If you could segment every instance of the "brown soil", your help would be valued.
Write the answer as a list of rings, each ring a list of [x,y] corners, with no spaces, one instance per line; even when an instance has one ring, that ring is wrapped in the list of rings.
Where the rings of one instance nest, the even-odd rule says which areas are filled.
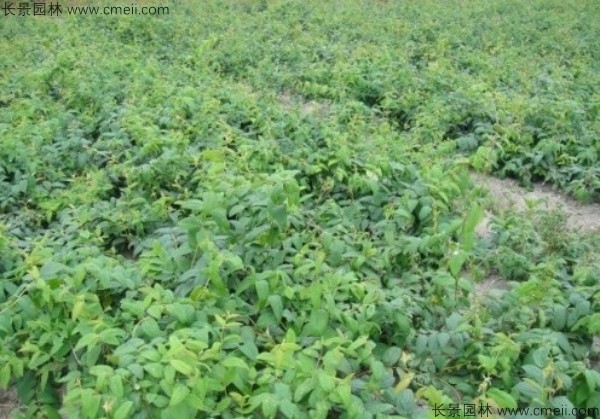
[[[539,208],[550,210],[559,209],[563,211],[567,218],[567,227],[572,230],[588,231],[600,231],[600,204],[585,204],[578,202],[547,186],[541,185],[535,185],[532,192],[518,186],[517,182],[511,180],[499,179],[473,172],[472,177],[476,184],[488,189],[494,200],[495,209],[501,210],[513,207],[519,210],[524,210],[528,208],[527,201],[540,201]],[[486,233],[489,220],[489,213],[478,228],[478,233]]]
[[[15,390],[10,390],[6,391],[0,390],[0,419],[9,419],[12,412],[17,409],[19,405],[17,396]]]
[[[279,100],[282,106],[287,109],[291,110],[297,107],[301,116],[307,116],[311,114],[319,115],[326,114],[329,110],[329,105],[328,103],[313,101],[303,101],[302,99],[295,96],[289,91],[285,91],[279,95]]]
[[[596,231],[600,232],[600,204],[584,204],[576,201],[544,185],[535,185],[531,191],[521,187],[514,180],[500,179],[478,173],[471,173],[472,178],[475,184],[489,191],[492,198],[492,211],[496,212],[510,208],[525,211],[528,207],[528,201],[539,203],[538,208],[549,210],[562,210],[566,216],[567,228],[585,232]],[[506,290],[510,286],[500,277],[490,277],[475,285],[474,294],[479,295],[486,295],[492,290]],[[491,212],[486,211],[484,217],[476,228],[476,234],[481,238],[488,237],[491,233],[490,223],[492,216]]]
[[[545,185],[535,185],[531,191],[522,188],[513,180],[500,179],[477,173],[472,173],[472,178],[475,184],[483,187],[488,190],[493,199],[493,210],[500,210],[514,208],[524,212],[528,207],[528,201],[540,202],[539,208],[550,210],[559,209],[565,213],[567,228],[574,231],[589,232],[600,232],[600,204],[583,204]],[[507,282],[497,276],[492,276],[476,284],[473,293],[473,299],[483,300],[496,290],[506,290],[511,287]],[[491,234],[490,223],[492,214],[487,211],[476,229],[476,234],[483,239]],[[600,336],[595,336],[592,348],[593,357],[590,361],[593,368],[600,369]]]

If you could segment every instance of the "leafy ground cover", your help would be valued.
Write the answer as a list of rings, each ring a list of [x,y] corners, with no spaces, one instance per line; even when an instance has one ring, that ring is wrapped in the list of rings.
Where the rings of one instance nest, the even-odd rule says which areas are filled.
[[[153,18],[90,16],[1,20],[0,100],[0,388],[16,389],[22,406],[13,413],[18,417],[126,418],[239,417],[432,417],[434,405],[482,403],[497,407],[600,407],[600,375],[592,341],[600,332],[600,237],[568,230],[564,213],[530,208],[527,212],[501,211],[490,222],[492,234],[479,239],[475,233],[487,202],[468,176],[470,167],[530,183],[542,179],[583,200],[599,200],[599,71],[600,5],[596,2],[460,2],[452,7],[441,1],[380,2],[214,1],[172,5],[172,15]],[[512,285],[494,298],[474,299],[474,284],[493,275]]]

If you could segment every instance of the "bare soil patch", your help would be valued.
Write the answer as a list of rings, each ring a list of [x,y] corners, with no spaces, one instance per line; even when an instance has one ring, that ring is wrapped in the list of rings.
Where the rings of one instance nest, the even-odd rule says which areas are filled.
[[[520,211],[525,211],[528,207],[528,201],[538,202],[538,208],[549,210],[559,210],[565,213],[567,226],[570,230],[586,232],[595,231],[600,232],[600,204],[583,204],[545,185],[535,185],[532,191],[519,186],[516,181],[508,179],[501,179],[478,173],[471,173],[472,178],[475,184],[488,190],[493,200],[492,208],[493,212],[514,208]],[[493,276],[475,284],[473,294],[479,298],[484,298],[494,290],[506,290],[510,288],[509,284],[501,278]],[[486,211],[483,218],[476,228],[476,234],[481,238],[489,237],[491,233],[491,226],[492,212]]]
[[[8,390],[6,391],[0,390],[0,419],[9,419],[12,412],[16,410],[19,407],[18,398],[15,390]]]
[[[330,105],[325,102],[319,102],[311,100],[307,101],[294,95],[289,91],[285,91],[279,95],[279,101],[283,107],[290,110],[296,108],[298,109],[301,116],[307,116],[311,114],[317,115],[321,115],[329,113]]]
[[[510,289],[509,284],[498,276],[490,276],[484,280],[475,284],[474,293],[478,295],[486,295],[490,293],[490,291],[497,290],[501,290],[505,291]]]
[[[560,209],[566,214],[567,227],[572,230],[578,230],[587,232],[594,231],[600,231],[600,204],[583,204],[545,185],[535,185],[533,190],[529,191],[519,186],[516,181],[507,179],[500,179],[478,173],[473,173],[472,178],[476,184],[488,189],[494,200],[495,209],[501,210],[513,207],[519,210],[527,209],[527,201],[540,201],[540,208],[549,210]],[[488,225],[491,214],[487,214],[476,232],[483,234],[489,230]]]
[[[577,201],[545,185],[535,185],[531,191],[519,186],[516,181],[507,179],[500,179],[478,173],[472,173],[472,178],[475,184],[488,189],[493,199],[493,206],[495,210],[502,210],[510,208],[515,208],[520,211],[525,211],[528,207],[528,201],[534,201],[539,202],[539,208],[547,210],[559,210],[565,212],[567,228],[574,231],[589,232],[600,232],[600,204],[585,204]],[[476,284],[473,293],[475,299],[485,300],[496,290],[506,290],[510,288],[509,283],[498,277],[492,276]],[[486,211],[482,220],[476,228],[476,234],[483,238],[488,237],[491,233],[490,223],[492,214]],[[595,336],[592,348],[593,355],[590,361],[593,368],[600,368],[600,336]]]

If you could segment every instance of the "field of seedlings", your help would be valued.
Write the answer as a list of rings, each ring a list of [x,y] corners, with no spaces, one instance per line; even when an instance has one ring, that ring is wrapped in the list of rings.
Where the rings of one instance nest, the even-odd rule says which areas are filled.
[[[0,418],[138,419],[235,418],[379,418],[504,417],[600,418],[600,2],[593,0],[379,0],[213,0],[168,2],[168,16],[0,16]]]

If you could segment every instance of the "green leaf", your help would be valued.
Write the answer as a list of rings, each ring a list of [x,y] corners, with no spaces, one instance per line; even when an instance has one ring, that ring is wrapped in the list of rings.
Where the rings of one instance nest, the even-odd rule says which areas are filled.
[[[249,341],[239,347],[240,351],[247,357],[251,360],[255,360],[259,354],[258,349],[254,343],[255,342]]]
[[[388,366],[391,366],[397,363],[400,358],[402,354],[402,350],[400,348],[396,347],[389,347],[384,354],[383,358],[383,362]]]
[[[110,377],[109,382],[109,386],[112,395],[119,399],[123,397],[124,393],[123,385],[121,376],[116,374],[115,374]]]
[[[144,370],[146,370],[152,377],[157,378],[162,378],[163,376],[163,370],[164,368],[162,364],[158,363],[148,363],[143,366]]]
[[[175,318],[179,322],[183,324],[187,324],[193,320],[194,315],[195,311],[193,305],[176,303],[172,305],[168,308],[169,314]]]
[[[516,400],[509,394],[499,389],[492,388],[487,390],[486,395],[490,398],[496,403],[498,407],[503,408],[516,408],[517,404]]]
[[[112,375],[114,371],[111,367],[104,365],[96,365],[89,369],[90,374],[97,376],[107,376]]]
[[[270,295],[268,298],[268,302],[272,309],[275,316],[276,317],[278,322],[280,322],[282,317],[283,309],[283,304],[282,299],[280,295]]]
[[[197,414],[198,409],[194,408],[186,403],[178,403],[178,404],[171,406],[165,408],[160,411],[160,419],[174,419],[191,418],[195,418]]]
[[[161,318],[162,314],[162,307],[157,305],[152,305],[147,309],[147,313],[154,318],[158,320],[159,319]]]
[[[600,334],[600,313],[595,313],[592,315],[587,317],[587,324],[588,332],[591,334]]]
[[[40,269],[40,274],[43,279],[47,280],[57,276],[58,274],[68,268],[60,263],[52,261],[46,261]]]
[[[352,394],[351,387],[349,383],[340,383],[337,388],[336,391],[337,396],[339,397],[342,403],[346,406],[350,404],[352,399],[351,398]]]
[[[259,304],[260,304],[264,303],[269,295],[269,283],[265,280],[257,280],[255,284],[256,291],[259,299]]]
[[[108,344],[108,345],[117,346],[121,343],[121,338],[125,334],[122,329],[113,328],[111,329],[103,330],[100,334],[100,342]]]
[[[150,361],[156,362],[160,361],[161,357],[160,353],[156,350],[146,350],[142,352],[141,351],[140,356],[143,358]]]
[[[228,295],[228,289],[219,272],[220,265],[218,260],[214,259],[216,260],[212,261],[206,271],[211,283],[216,289],[220,295]]]
[[[454,287],[456,282],[455,278],[448,274],[443,272],[440,272],[434,277],[432,282],[436,285],[443,288]]]
[[[297,403],[301,401],[308,393],[313,391],[315,388],[314,383],[312,378],[311,378],[304,380],[301,384],[297,386],[295,391],[294,394],[294,401]]]
[[[170,365],[177,371],[186,376],[191,376],[194,370],[193,367],[184,362],[180,360],[170,360]]]
[[[128,417],[129,413],[134,405],[132,401],[126,401],[120,405],[118,409],[114,412],[113,418],[116,419],[125,419]]]
[[[242,260],[239,256],[235,255],[228,255],[227,259],[226,260],[228,263],[230,267],[230,271],[237,271],[243,269],[244,265],[244,264]]]
[[[578,301],[575,307],[575,310],[577,317],[581,317],[586,315],[588,314],[590,309],[590,305],[589,301],[583,299]],[[595,313],[599,315],[600,315],[600,313]]]
[[[418,216],[419,220],[421,221],[425,221],[432,212],[432,208],[429,206],[423,206],[420,210]]]
[[[157,322],[152,318],[147,317],[143,322],[142,322],[140,327],[144,334],[150,338],[155,338],[161,335],[161,331],[159,327]]]
[[[526,373],[528,378],[530,378],[535,382],[540,382],[540,383],[544,381],[544,373],[542,369],[534,365],[523,365],[522,368]]]
[[[477,204],[471,209],[467,217],[463,226],[460,238],[460,242],[464,250],[468,252],[473,249],[475,241],[475,230],[484,213],[483,208]]]
[[[204,202],[202,200],[194,199],[190,199],[192,200],[181,201],[177,201],[176,204],[177,204],[183,208],[188,209],[189,209],[196,212],[200,212],[203,210],[204,206]]]
[[[273,219],[276,223],[279,228],[283,229],[286,227],[287,219],[288,214],[287,213],[286,207],[284,205],[280,205],[272,209],[272,217]]]
[[[304,336],[316,336],[321,337],[327,328],[329,321],[329,314],[326,310],[322,309],[318,309],[312,311],[308,322],[303,329],[301,335]]]
[[[10,364],[6,363],[0,369],[0,389],[5,391],[8,387],[8,383],[10,382],[11,374],[11,368]]]
[[[136,363],[132,364],[127,365],[127,369],[137,378],[139,379],[143,378],[144,375],[142,366]]]
[[[478,353],[477,357],[479,362],[483,369],[487,371],[488,372],[494,371],[494,370],[496,366],[497,362],[496,358],[492,358]]]
[[[336,370],[337,366],[341,363],[345,356],[336,348],[327,352],[323,357],[322,361],[326,371],[332,373]]]
[[[531,380],[525,379],[524,381],[520,382],[514,387],[516,391],[527,397],[531,399],[537,398],[541,398],[543,394],[543,389],[537,384]]]
[[[463,251],[459,251],[450,258],[449,263],[449,269],[451,273],[454,277],[457,277],[461,270],[464,263],[468,257],[468,253]]]
[[[469,293],[473,291],[473,282],[463,277],[462,277],[458,279],[458,284],[459,288]]]
[[[87,333],[80,338],[77,344],[74,349],[77,350],[81,349],[85,347],[90,347],[94,345],[98,342],[99,338],[98,334],[92,333]]]
[[[287,399],[284,399],[279,402],[279,408],[284,415],[288,418],[297,418],[301,417],[301,412],[299,409],[291,400]]]
[[[559,305],[555,305],[553,311],[553,316],[552,321],[554,329],[559,331],[564,329],[566,322],[567,315],[566,310],[567,312],[566,307]]]
[[[269,397],[265,397],[265,398],[262,403],[262,411],[264,415],[268,418],[272,418],[275,417],[277,411],[278,405],[277,401],[272,395],[268,394]]]
[[[543,347],[537,349],[533,351],[532,356],[533,362],[534,362],[536,366],[541,368],[545,367],[548,361],[548,356],[549,352],[548,348]]]
[[[295,332],[294,329],[290,328],[286,331],[285,338],[285,342],[289,343],[293,343],[295,344],[297,340],[297,337]]]
[[[335,378],[323,371],[319,371],[318,373],[317,371],[317,378],[319,386],[324,392],[328,393],[332,392],[335,388],[336,386],[336,382]]]
[[[406,314],[401,312],[402,311],[398,311],[394,313],[394,318],[396,327],[395,330],[399,333],[404,336],[408,335],[410,333],[412,324],[410,318]]]
[[[449,333],[445,332],[440,332],[438,335],[438,341],[441,348],[445,348],[449,341],[450,341],[450,337]]]
[[[182,402],[189,395],[190,391],[190,390],[187,386],[180,384],[176,384],[171,395],[171,400],[170,398],[169,406],[173,406],[178,404]]]
[[[225,367],[230,368],[239,368],[248,370],[249,366],[242,359],[235,357],[231,357],[224,360],[223,360],[221,364]]]
[[[590,391],[590,392],[594,392],[596,385],[596,380],[594,376],[590,370],[587,370],[583,372],[587,386]]]
[[[552,408],[559,409],[565,409],[562,411],[571,412],[574,410],[574,406],[570,400],[566,397],[564,396],[558,396],[551,399],[550,398],[549,404]]]
[[[100,396],[95,394],[90,390],[82,392],[81,398],[82,408],[82,413],[88,418],[96,418],[99,408],[100,408],[101,398]]]

